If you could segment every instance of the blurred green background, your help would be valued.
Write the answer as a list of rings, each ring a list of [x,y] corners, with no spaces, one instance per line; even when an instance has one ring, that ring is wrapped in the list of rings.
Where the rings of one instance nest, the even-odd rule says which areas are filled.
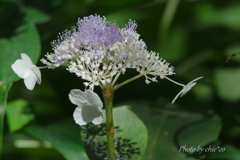
[[[239,153],[240,143],[240,47],[240,0],[234,0],[229,1],[223,0],[174,0],[170,1],[166,0],[123,0],[119,1],[103,0],[31,0],[0,0],[0,37],[8,38],[12,36],[16,28],[26,21],[35,22],[41,41],[41,59],[48,52],[52,52],[50,41],[56,40],[59,33],[74,26],[79,18],[95,14],[106,16],[107,20],[114,21],[120,26],[124,25],[129,19],[136,20],[138,26],[137,31],[148,46],[148,50],[157,51],[161,57],[174,66],[176,75],[169,77],[179,82],[185,84],[197,77],[204,76],[188,94],[176,101],[172,106],[171,101],[182,88],[164,79],[156,83],[146,85],[143,77],[115,91],[114,104],[131,104],[135,111],[139,104],[151,109],[151,115],[157,111],[166,110],[184,112],[204,115],[210,112],[220,116],[222,126],[216,141],[229,148],[233,151],[224,159],[240,159]],[[22,80],[13,84],[8,97],[8,102],[21,98],[28,101],[28,112],[34,113],[34,119],[31,123],[43,126],[70,118],[74,122],[71,118],[75,107],[69,102],[68,95],[70,90],[76,88],[84,90],[83,81],[63,68],[58,68],[54,70],[42,69],[42,84],[36,86],[33,91],[26,90]],[[17,147],[16,141],[20,139],[31,139],[29,135],[18,131],[11,133],[6,119],[5,118],[3,145],[3,152],[2,159],[6,160],[18,158],[23,160],[64,159],[62,155],[55,151],[48,142],[37,141],[38,145],[34,148],[28,147]],[[134,76],[137,72],[129,70],[125,75],[119,78],[118,83]],[[101,91],[97,86],[95,91],[101,95]],[[36,66],[42,66],[42,62],[38,62]],[[168,5],[169,9],[169,14],[165,11]],[[143,114],[138,111],[137,115],[142,115]],[[24,45],[29,45],[27,40]]]

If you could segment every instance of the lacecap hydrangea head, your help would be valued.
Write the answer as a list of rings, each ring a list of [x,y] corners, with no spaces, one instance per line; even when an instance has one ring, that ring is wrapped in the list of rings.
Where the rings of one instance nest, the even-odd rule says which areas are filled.
[[[55,68],[64,65],[68,67],[67,70],[86,80],[85,85],[91,89],[95,86],[104,86],[108,84],[115,83],[114,77],[118,77],[120,74],[124,74],[127,69],[134,69],[142,75],[145,76],[145,81],[148,85],[151,81],[157,82],[157,75],[161,78],[165,78],[165,76],[174,74],[173,68],[164,60],[159,57],[157,53],[147,50],[145,42],[138,38],[141,36],[136,32],[137,24],[131,20],[125,25],[123,27],[119,27],[115,22],[106,21],[106,18],[98,15],[92,15],[78,20],[77,25],[70,30],[64,32],[59,35],[58,39],[52,42],[53,52],[46,55],[46,59],[41,59],[42,62],[51,68]]]

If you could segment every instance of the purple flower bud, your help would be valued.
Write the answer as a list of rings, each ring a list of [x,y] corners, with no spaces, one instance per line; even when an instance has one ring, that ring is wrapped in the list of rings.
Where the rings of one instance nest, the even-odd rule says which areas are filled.
[[[88,17],[84,17],[84,19],[79,19],[77,24],[78,26],[77,32],[73,33],[73,36],[83,47],[88,46],[95,49],[99,49],[99,47],[107,48],[119,41],[122,41],[123,39],[119,29],[116,23],[113,23],[109,21],[106,21],[106,18],[95,15],[95,16],[92,15]]]

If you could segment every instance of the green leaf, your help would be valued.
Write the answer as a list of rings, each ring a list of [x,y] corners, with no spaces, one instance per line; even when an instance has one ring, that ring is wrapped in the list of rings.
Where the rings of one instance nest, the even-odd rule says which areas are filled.
[[[194,153],[189,150],[187,151],[180,150],[181,147],[190,148],[194,148],[197,150],[197,146],[204,147],[217,139],[221,128],[221,121],[219,116],[213,114],[208,116],[204,116],[200,114],[196,113],[192,113],[177,111],[173,111],[165,109],[158,109],[160,108],[152,110],[148,103],[144,102],[135,102],[131,105],[133,106],[133,110],[143,121],[146,125],[148,130],[149,138],[148,142],[148,146],[145,153],[143,157],[144,160],[153,160],[157,159],[172,160],[197,160],[199,156],[203,156],[195,151]]]
[[[5,109],[7,98],[8,92],[10,89],[12,84],[11,83],[7,85],[2,83],[2,81],[0,81],[0,156],[2,152],[2,143],[3,131],[3,127],[4,117]]]
[[[145,126],[142,122],[133,112],[129,110],[128,106],[120,106],[122,107],[117,107],[113,109],[113,114],[115,130],[116,142],[116,147],[115,149],[117,153],[116,156],[126,159],[131,159],[138,160],[142,159],[142,155],[143,155],[146,147],[147,141],[147,130]],[[100,125],[87,124],[86,126],[82,126],[81,136],[84,143],[84,146],[89,157],[89,158],[94,160],[103,159],[107,156],[107,150],[106,133],[105,128],[106,124],[105,121]],[[105,113],[104,116],[105,118]]]
[[[36,63],[39,58],[40,52],[40,41],[39,36],[37,30],[33,24],[31,23],[26,23],[16,29],[15,33],[16,34],[9,39],[0,38],[0,69],[1,67],[0,74],[0,81],[5,84],[8,84],[19,79],[12,69],[11,66],[16,60],[21,58],[20,55],[22,53],[26,53],[32,59],[33,63]]]
[[[25,131],[34,137],[35,137],[41,140],[45,140],[50,142],[54,148],[64,156],[66,160],[86,160],[88,159],[82,144],[79,133],[79,129],[78,125],[74,124],[74,122],[71,118],[71,120],[67,120],[59,123],[57,123],[42,127],[40,126],[30,126],[25,129]]]
[[[31,113],[28,106],[29,105],[27,101],[22,99],[17,99],[19,100],[16,100],[7,104],[6,113],[9,127],[11,132],[13,132],[19,130],[35,118],[34,114]]]
[[[26,16],[24,18],[26,22],[33,22],[37,24],[40,24],[48,22],[50,20],[50,16],[43,12],[35,8],[28,7],[26,11]]]
[[[238,68],[220,68],[222,69],[217,69],[215,72],[215,82],[218,92],[219,95],[222,99],[232,101],[236,101],[240,99],[240,87],[239,83],[240,77],[240,69]]]
[[[127,140],[131,140],[128,142],[133,143],[137,143],[132,146],[134,150],[135,149],[139,149],[139,154],[132,155],[132,159],[136,160],[141,159],[142,159],[142,155],[144,154],[147,143],[148,137],[147,133],[147,129],[144,124],[133,112],[129,110],[128,106],[121,106],[123,107],[118,107],[113,109],[114,123],[116,127],[119,127],[119,130],[116,130],[116,134],[117,138],[121,138],[122,140],[126,139]],[[119,145],[120,149],[123,149],[124,149],[124,144],[121,145],[123,145],[122,148]],[[117,143],[121,142],[120,139]]]

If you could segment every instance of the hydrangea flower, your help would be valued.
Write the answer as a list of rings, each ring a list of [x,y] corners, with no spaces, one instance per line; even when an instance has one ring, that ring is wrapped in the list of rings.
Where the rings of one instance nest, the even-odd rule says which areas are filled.
[[[120,28],[115,22],[106,21],[106,17],[101,17],[97,15],[92,15],[78,20],[77,26],[68,31],[63,32],[58,38],[58,39],[52,42],[53,50],[55,52],[46,54],[46,59],[41,59],[41,61],[49,67],[53,69],[62,65],[68,66],[67,70],[87,81],[83,84],[91,89],[95,86],[103,86],[110,84],[113,86],[120,74],[124,74],[127,69],[135,69],[140,75],[145,76],[145,81],[148,85],[151,82],[157,82],[156,77],[165,78],[165,76],[174,74],[173,67],[164,60],[159,57],[158,54],[152,51],[148,52],[145,42],[138,38],[141,36],[136,32],[137,25],[134,21],[130,20],[127,24]]]
[[[158,54],[152,51],[148,51],[145,42],[139,38],[141,36],[136,32],[137,24],[131,20],[125,25],[119,28],[115,22],[106,21],[107,18],[96,15],[91,15],[82,19],[78,18],[77,26],[72,28],[71,30],[67,30],[59,35],[58,39],[52,42],[53,53],[47,53],[46,58],[40,60],[49,67],[53,69],[62,65],[67,66],[67,70],[72,73],[74,73],[86,81],[83,85],[93,90],[95,86],[100,86],[102,89],[105,86],[114,86],[119,76],[125,73],[127,69],[133,69],[140,73],[134,79],[144,76],[146,84],[153,82],[157,82],[158,75],[161,79],[165,78],[177,84],[180,84],[167,77],[174,74],[174,68],[164,60],[158,56]],[[174,102],[180,94],[185,93],[193,87],[190,83],[186,86],[180,83],[184,88],[179,95],[175,97]]]
[[[39,85],[41,82],[41,73],[39,69],[36,65],[34,65],[32,61],[27,54],[23,53],[22,52],[21,57],[23,59],[19,59],[14,62],[11,66],[13,70],[20,78],[24,79],[25,87],[26,85],[27,89],[31,90],[35,87],[36,81]]]
[[[197,84],[197,82],[196,81],[204,77],[202,76],[203,77],[199,77],[191,81],[186,85],[181,84],[176,82],[172,80],[167,77],[168,80],[172,81],[172,82],[177,84],[183,86],[183,88],[175,97],[172,102],[172,105],[174,103],[179,96],[180,94],[180,97],[184,96],[191,88]]]
[[[76,123],[80,125],[85,125],[90,122],[92,121],[93,124],[98,124],[102,123],[103,119],[102,109],[103,105],[103,104],[101,100],[98,95],[91,90],[86,90],[85,92],[81,92],[83,91],[76,89],[72,89],[69,95],[69,97],[70,101],[74,104],[78,106],[75,110],[73,116]]]

